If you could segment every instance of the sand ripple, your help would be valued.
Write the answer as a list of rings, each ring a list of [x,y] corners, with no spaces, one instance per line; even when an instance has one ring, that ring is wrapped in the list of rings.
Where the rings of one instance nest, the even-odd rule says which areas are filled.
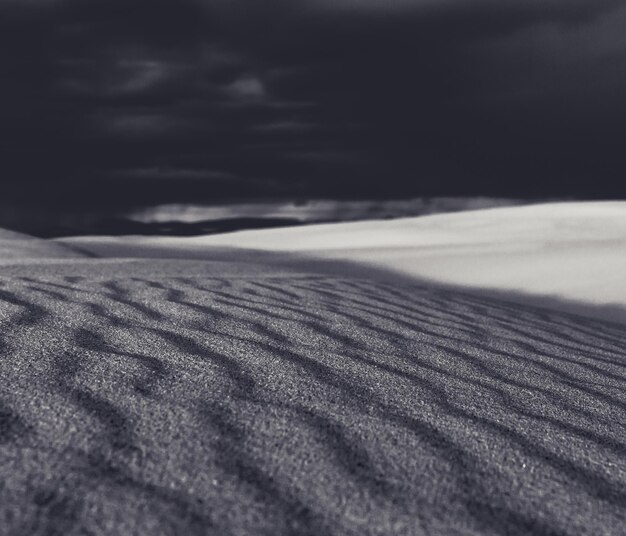
[[[327,276],[241,277],[136,277],[116,278],[24,275],[0,279],[0,534],[314,534],[623,534],[626,512],[626,330],[618,326],[447,290]]]

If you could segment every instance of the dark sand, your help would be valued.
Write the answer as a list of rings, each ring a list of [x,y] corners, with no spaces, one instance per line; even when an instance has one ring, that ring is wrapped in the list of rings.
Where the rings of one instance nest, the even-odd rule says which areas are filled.
[[[0,533],[4,535],[280,535],[563,534],[618,535],[626,533],[626,327],[451,290],[349,273],[341,274],[290,268],[267,261],[79,260],[24,263],[0,268]]]

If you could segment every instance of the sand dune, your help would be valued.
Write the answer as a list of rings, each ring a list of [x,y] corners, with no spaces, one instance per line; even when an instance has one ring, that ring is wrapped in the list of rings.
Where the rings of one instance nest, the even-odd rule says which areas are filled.
[[[268,251],[206,246],[207,239],[175,241],[123,238],[68,242],[107,258],[41,259],[0,265],[0,535],[58,534],[155,535],[536,535],[623,534],[626,508],[626,328],[619,325],[419,282],[394,271],[347,262]],[[571,232],[572,248],[580,236]]]
[[[78,252],[70,246],[51,241],[39,239],[28,235],[3,229],[0,229],[0,264],[24,262],[32,262],[33,259],[43,259],[60,258],[62,259],[86,257],[85,253]]]
[[[106,256],[129,255],[143,256],[145,251],[164,248],[180,256],[206,256],[209,247],[232,247],[277,252],[291,252],[305,258],[348,261],[392,271],[412,278],[482,290],[509,292],[508,298],[626,323],[626,202],[578,202],[499,208],[385,221],[370,221],[251,231],[183,239],[130,237],[114,238],[79,238],[60,241]]]

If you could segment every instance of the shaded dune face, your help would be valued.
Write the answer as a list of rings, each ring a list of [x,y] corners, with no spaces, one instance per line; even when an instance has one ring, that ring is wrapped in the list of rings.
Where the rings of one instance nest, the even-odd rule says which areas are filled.
[[[0,279],[0,534],[536,534],[620,534],[624,526],[626,491],[626,331],[619,326],[446,290],[326,276],[115,278],[55,276]]]
[[[70,244],[66,245],[59,242],[44,240],[27,235],[0,228],[0,266],[7,264],[13,264],[23,262],[31,262],[35,259],[62,259],[83,258],[92,256],[88,252],[80,251],[75,248]]]

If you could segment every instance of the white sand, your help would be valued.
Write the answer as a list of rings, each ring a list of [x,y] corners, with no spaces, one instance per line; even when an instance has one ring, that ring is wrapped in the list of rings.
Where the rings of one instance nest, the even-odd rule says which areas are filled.
[[[569,300],[578,304],[620,308],[626,305],[626,202],[576,202],[490,209],[395,220],[360,222],[248,231],[202,237],[181,238],[81,238],[67,241],[89,249],[107,246],[114,249],[116,244],[132,243],[137,247],[164,247],[184,253],[205,251],[208,246],[233,247],[297,253],[319,258],[361,262],[420,279],[428,279],[435,282],[498,291],[515,291],[531,297],[546,297]]]

